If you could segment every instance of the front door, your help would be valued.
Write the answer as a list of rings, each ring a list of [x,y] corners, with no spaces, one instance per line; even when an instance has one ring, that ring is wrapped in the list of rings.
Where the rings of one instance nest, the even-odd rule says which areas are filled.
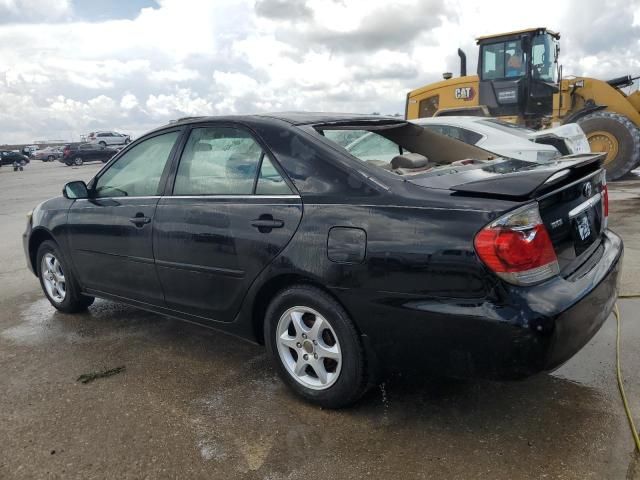
[[[166,178],[167,162],[180,134],[179,129],[160,134],[144,140],[126,152],[96,178],[90,185],[90,198],[75,201],[68,213],[69,236],[73,262],[83,287],[117,296],[161,306],[164,301],[154,264],[152,242],[153,221],[160,193]]]
[[[248,131],[238,126],[206,126],[192,129],[178,166],[172,195],[163,197],[157,207],[154,228],[154,250],[158,272],[168,307],[197,316],[220,321],[232,321],[236,314],[249,287],[257,276],[287,244],[296,230],[302,215],[301,201],[279,171],[275,163]]]

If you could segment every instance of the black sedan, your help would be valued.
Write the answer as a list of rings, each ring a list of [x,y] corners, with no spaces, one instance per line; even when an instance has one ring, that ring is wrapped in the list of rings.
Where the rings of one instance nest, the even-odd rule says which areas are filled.
[[[74,146],[65,146],[62,157],[58,160],[68,166],[75,165],[80,166],[87,162],[91,162],[100,161],[105,163],[118,152],[116,149],[106,147],[99,144],[94,144],[87,143]]]
[[[87,184],[79,181],[66,184],[62,196],[45,202],[33,210],[23,239],[28,265],[39,278],[46,296],[55,308],[67,314],[87,309],[98,296],[218,329],[265,345],[282,379],[303,398],[330,408],[354,403],[382,374],[412,367],[447,375],[504,379],[521,378],[557,368],[586,344],[608,317],[616,300],[623,246],[620,237],[607,229],[608,199],[601,154],[575,155],[544,165],[496,157],[485,151],[394,118],[294,113],[288,114],[186,119],[151,132],[121,151]],[[369,149],[351,153],[334,141],[348,135],[377,135]]]
[[[30,163],[30,159],[24,155],[20,153],[11,151],[0,151],[0,166],[5,165],[12,165],[16,162],[20,162],[24,165]]]

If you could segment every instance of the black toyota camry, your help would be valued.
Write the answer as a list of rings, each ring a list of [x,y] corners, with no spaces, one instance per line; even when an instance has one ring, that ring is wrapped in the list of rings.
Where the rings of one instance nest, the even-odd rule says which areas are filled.
[[[417,368],[446,375],[502,379],[521,378],[558,367],[589,341],[609,315],[615,302],[623,248],[621,239],[607,228],[608,198],[600,154],[566,156],[552,163],[539,164],[503,158],[398,119],[375,116],[294,113],[184,119],[146,134],[115,155],[88,184],[80,181],[65,185],[62,196],[39,204],[30,215],[24,241],[27,260],[53,307],[70,314],[88,308],[98,296],[218,329],[265,345],[282,379],[302,397],[329,408],[352,404],[381,376],[397,369]]]

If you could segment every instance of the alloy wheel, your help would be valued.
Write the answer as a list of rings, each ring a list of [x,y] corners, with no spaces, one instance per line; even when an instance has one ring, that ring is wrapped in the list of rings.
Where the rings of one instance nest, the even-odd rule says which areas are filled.
[[[328,320],[315,310],[304,306],[298,306],[287,309],[280,318],[276,329],[277,339],[277,348],[281,361],[292,378],[305,387],[315,390],[324,390],[332,386],[338,379],[342,365],[342,352],[335,332]]]
[[[48,295],[54,302],[59,303],[63,302],[66,296],[66,281],[62,267],[57,258],[51,253],[47,253],[42,257],[41,266],[41,277]]]

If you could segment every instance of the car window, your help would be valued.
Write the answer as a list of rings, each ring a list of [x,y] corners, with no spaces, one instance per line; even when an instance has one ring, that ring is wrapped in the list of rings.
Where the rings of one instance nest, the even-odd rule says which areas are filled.
[[[260,195],[285,195],[293,193],[280,174],[273,165],[270,159],[264,155],[261,167],[260,174],[257,181],[255,194]]]
[[[252,194],[258,165],[263,153],[262,149],[252,136],[243,130],[229,127],[205,127],[192,129],[180,161],[173,191],[174,195],[181,195]]]
[[[359,138],[368,133],[367,131],[359,130],[324,130],[323,133],[325,137],[345,148]]]
[[[389,161],[402,152],[400,146],[392,141],[374,132],[368,132],[350,144],[346,148],[351,154],[362,160],[376,160]]]
[[[140,143],[129,150],[104,172],[97,181],[95,191],[97,197],[138,196],[148,196],[157,195],[161,176],[172,149],[180,133],[176,131],[155,136]]]

